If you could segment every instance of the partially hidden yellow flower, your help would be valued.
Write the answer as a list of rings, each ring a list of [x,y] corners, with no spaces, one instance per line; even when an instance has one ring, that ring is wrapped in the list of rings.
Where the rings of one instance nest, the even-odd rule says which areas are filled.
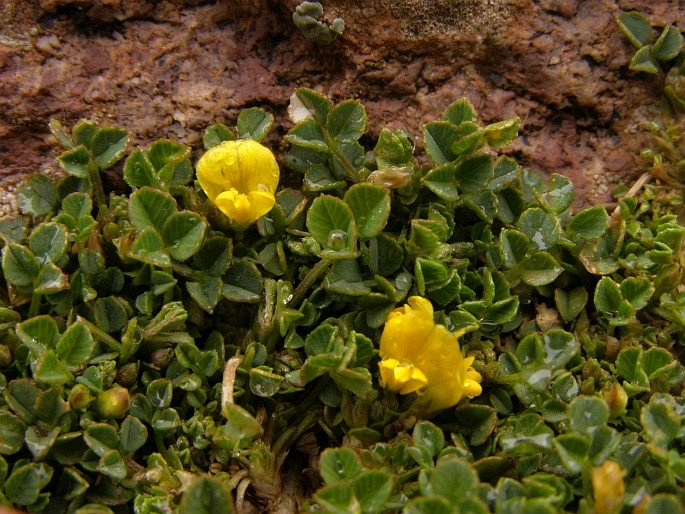
[[[421,396],[421,402],[428,412],[435,412],[455,405],[465,397],[472,398],[481,394],[481,375],[472,368],[474,357],[464,358],[458,340],[458,335],[451,332],[443,325],[435,323],[433,316],[433,307],[429,300],[418,296],[408,298],[408,304],[391,312],[387,318],[380,342],[380,384],[393,391],[405,394],[415,392]]]
[[[279,167],[273,154],[268,148],[253,140],[246,139],[234,141],[226,141],[208,150],[200,159],[197,165],[197,178],[208,198],[228,217],[235,228],[241,230],[258,220],[262,216],[270,211],[275,202],[275,193],[279,179]]]
[[[612,460],[606,460],[599,466],[592,469],[591,478],[593,488],[595,503],[595,512],[598,514],[614,514],[620,511],[622,506],[624,494],[624,479],[625,472],[618,463]]]

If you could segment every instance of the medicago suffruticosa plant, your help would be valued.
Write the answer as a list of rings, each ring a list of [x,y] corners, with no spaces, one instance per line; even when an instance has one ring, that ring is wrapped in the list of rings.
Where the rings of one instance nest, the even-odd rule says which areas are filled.
[[[371,147],[363,147],[367,115],[354,99],[336,103],[308,89],[297,89],[291,102],[292,127],[280,172],[301,175],[301,188],[276,187],[280,169],[264,141],[274,118],[259,107],[241,112],[234,130],[219,123],[206,129],[204,157],[169,139],[129,152],[127,132],[82,121],[68,131],[53,121],[51,128],[63,150],[57,159],[67,175],[55,183],[43,175],[32,176],[19,192],[21,215],[0,220],[3,282],[0,291],[0,502],[35,512],[380,512],[425,513],[681,512],[685,477],[682,342],[685,329],[682,246],[685,230],[655,184],[623,194],[610,210],[600,205],[573,211],[573,185],[562,175],[543,177],[498,154],[519,132],[516,118],[483,126],[467,100],[454,101],[423,133],[424,156],[417,157],[411,135],[384,127]],[[128,192],[108,191],[101,171],[121,168]]]

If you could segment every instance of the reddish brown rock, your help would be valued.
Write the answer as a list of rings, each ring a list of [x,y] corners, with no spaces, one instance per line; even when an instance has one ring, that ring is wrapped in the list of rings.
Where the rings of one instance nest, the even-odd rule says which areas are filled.
[[[294,87],[309,86],[337,99],[358,97],[367,108],[372,134],[384,126],[406,129],[420,143],[423,124],[438,117],[448,104],[464,95],[473,103],[485,123],[516,115],[522,118],[521,136],[507,149],[527,167],[572,176],[583,202],[602,202],[616,183],[632,181],[637,169],[634,157],[645,143],[643,132],[635,129],[658,110],[659,78],[637,76],[626,68],[633,51],[614,22],[621,11],[636,9],[646,13],[657,26],[685,19],[683,3],[673,0],[597,0],[590,2],[547,0],[409,0],[387,1],[324,0],[325,18],[344,17],[347,29],[331,46],[320,48],[305,39],[291,21],[291,13],[300,0],[201,2],[197,0],[7,0],[0,7],[0,171],[5,191],[28,172],[55,172],[54,147],[46,122],[54,116],[68,126],[83,117],[129,129],[133,145],[145,146],[158,137],[174,138],[199,148],[202,131],[212,122],[221,121],[232,124],[241,108],[258,105],[271,110],[277,118],[271,144],[290,127],[284,111]]]

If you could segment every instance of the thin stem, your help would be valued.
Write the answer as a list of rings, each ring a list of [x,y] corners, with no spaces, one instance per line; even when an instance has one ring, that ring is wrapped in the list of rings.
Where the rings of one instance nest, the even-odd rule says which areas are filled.
[[[288,303],[288,307],[291,308],[296,309],[304,298],[304,297],[307,292],[321,276],[327,271],[331,264],[331,261],[327,259],[322,259],[313,266],[294,291],[292,297]]]
[[[86,326],[94,337],[99,341],[103,343],[111,349],[116,352],[121,353],[122,344],[97,326],[81,316],[77,316],[76,321],[81,323]]]
[[[39,313],[43,295],[39,293],[33,293],[32,296],[28,314],[29,318],[37,316]]]
[[[96,202],[97,203],[101,213],[105,212],[108,206],[107,199],[105,194],[99,167],[93,162],[91,162],[89,168],[89,174]]]

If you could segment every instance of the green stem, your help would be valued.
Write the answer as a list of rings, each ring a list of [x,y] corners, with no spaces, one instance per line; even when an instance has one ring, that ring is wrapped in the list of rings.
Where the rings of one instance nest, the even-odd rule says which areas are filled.
[[[105,194],[99,167],[92,160],[89,166],[89,174],[96,202],[100,210],[100,214],[106,212],[107,208],[107,199]]]
[[[111,349],[116,352],[120,353],[122,347],[121,343],[105,332],[94,324],[89,321],[81,316],[77,316],[76,321],[81,323],[87,327],[90,331],[94,338],[103,343]]]
[[[29,318],[37,316],[39,312],[42,301],[42,294],[38,293],[33,293],[29,309],[28,316]]]
[[[288,303],[288,307],[291,308],[296,309],[304,298],[304,297],[307,292],[322,275],[327,271],[331,264],[331,261],[327,259],[322,259],[313,266],[294,291],[292,297]]]

